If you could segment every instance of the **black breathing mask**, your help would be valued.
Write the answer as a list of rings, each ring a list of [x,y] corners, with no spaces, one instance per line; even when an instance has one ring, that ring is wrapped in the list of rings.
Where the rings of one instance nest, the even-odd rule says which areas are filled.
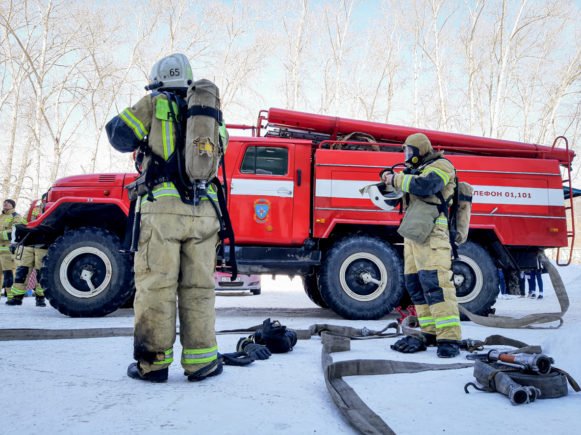
[[[420,154],[419,149],[413,146],[409,145],[404,145],[403,152],[404,150],[405,159],[405,163],[410,166],[413,167],[417,167],[420,163],[421,157],[420,159]]]

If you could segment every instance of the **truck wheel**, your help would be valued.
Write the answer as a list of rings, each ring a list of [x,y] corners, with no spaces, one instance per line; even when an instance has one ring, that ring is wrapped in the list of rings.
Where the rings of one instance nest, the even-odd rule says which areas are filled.
[[[125,304],[134,294],[133,264],[131,256],[120,252],[120,240],[116,235],[106,229],[85,227],[67,232],[60,237],[51,245],[43,262],[41,284],[51,305],[63,314],[73,317],[99,317],[109,314]]]
[[[368,236],[359,235],[346,238],[335,244],[328,252],[322,266],[319,281],[321,296],[331,309],[344,318],[358,320],[366,320],[379,319],[391,312],[394,307],[398,305],[404,291],[402,260],[394,248],[380,239]]]
[[[459,258],[453,262],[453,278],[456,289],[458,303],[471,312],[477,314],[485,316],[489,314],[490,309],[495,302],[499,292],[498,281],[498,273],[492,258],[484,248],[473,242],[467,242],[464,244],[460,245],[458,250]]]
[[[329,308],[328,304],[326,303],[321,295],[321,292],[319,287],[316,273],[313,273],[302,276],[303,285],[305,292],[311,301],[321,308]]]

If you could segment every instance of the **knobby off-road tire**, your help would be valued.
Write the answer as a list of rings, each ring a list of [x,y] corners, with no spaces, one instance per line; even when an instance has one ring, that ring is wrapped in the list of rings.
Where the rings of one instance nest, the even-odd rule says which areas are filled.
[[[362,320],[380,319],[391,311],[398,305],[404,290],[402,259],[393,247],[380,239],[370,236],[358,235],[345,238],[335,244],[327,253],[324,259],[319,279],[320,292],[323,299],[333,311],[347,319]]]
[[[454,261],[452,267],[454,275],[453,280],[456,287],[456,291],[458,303],[471,312],[480,315],[487,316],[495,302],[499,291],[498,271],[491,257],[483,247],[473,242],[466,242],[458,248],[459,259]]]
[[[303,285],[305,292],[311,301],[321,308],[329,308],[328,304],[324,300],[321,294],[316,273],[313,273],[302,276]]]
[[[73,317],[99,317],[112,313],[127,302],[135,294],[132,255],[120,252],[121,242],[116,235],[105,229],[90,227],[85,227],[66,232],[51,245],[43,262],[41,284],[51,305],[63,314]]]

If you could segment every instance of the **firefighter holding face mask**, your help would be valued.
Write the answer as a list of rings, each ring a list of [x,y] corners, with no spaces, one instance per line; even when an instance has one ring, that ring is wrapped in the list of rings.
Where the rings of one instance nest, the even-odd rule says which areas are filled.
[[[451,251],[447,215],[443,208],[441,198],[449,205],[455,188],[455,167],[439,152],[435,152],[427,136],[421,133],[417,133],[408,137],[403,145],[405,154],[407,169],[400,173],[384,173],[381,180],[404,193],[404,205],[406,212],[398,231],[404,239],[404,276],[406,288],[416,309],[420,326],[422,332],[420,336],[407,336],[393,344],[392,349],[405,353],[411,353],[426,350],[426,346],[437,346],[437,356],[443,358],[450,358],[459,354],[459,342],[461,338],[461,328],[455,288],[452,281],[451,260]]]
[[[158,61],[152,68],[148,89],[153,91],[109,121],[106,127],[110,142],[118,151],[131,152],[139,149],[143,156],[143,174],[138,180],[146,180],[140,185],[145,191],[136,188],[137,208],[141,208],[141,221],[138,246],[134,262],[136,291],[135,302],[134,357],[137,362],[129,365],[127,373],[130,378],[153,382],[165,382],[168,378],[168,369],[173,360],[173,346],[176,336],[176,316],[180,321],[180,339],[183,347],[181,364],[189,381],[198,381],[222,373],[222,364],[219,359],[215,331],[215,300],[213,275],[216,263],[216,249],[220,224],[209,195],[206,180],[184,181],[188,162],[183,165],[175,157],[186,147],[184,137],[186,111],[190,117],[187,103],[194,88],[209,89],[218,105],[210,112],[207,105],[198,105],[204,112],[199,123],[211,123],[209,130],[216,132],[221,119],[217,87],[207,80],[193,82],[192,71],[188,59],[182,54],[173,54]],[[198,148],[205,152],[217,146],[216,136],[211,136]],[[187,160],[187,152],[178,155]]]

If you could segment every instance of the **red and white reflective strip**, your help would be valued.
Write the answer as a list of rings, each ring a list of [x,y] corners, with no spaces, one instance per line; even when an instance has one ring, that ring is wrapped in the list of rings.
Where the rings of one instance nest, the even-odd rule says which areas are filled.
[[[327,179],[316,179],[316,185],[315,196],[319,197],[353,199],[370,199],[360,193],[359,189],[372,184],[376,184],[380,181],[377,179],[372,181],[368,180],[349,180]]]
[[[294,196],[294,181],[290,180],[274,180],[270,179],[266,180],[253,179],[233,178],[230,183],[230,194],[233,195],[258,196],[263,197],[277,197],[290,198]]]
[[[564,197],[563,190],[559,188],[541,188],[502,186],[473,185],[474,190],[473,199],[473,204],[498,204],[521,205],[544,206],[555,206],[562,207],[564,203]],[[321,198],[354,199],[368,199],[359,192],[360,189],[368,185],[377,183],[379,180],[368,180],[366,181],[358,180],[316,179],[316,197]]]
[[[563,189],[535,188],[523,187],[495,186],[475,185],[473,195],[473,203],[486,204],[534,205],[543,206],[563,206],[564,202],[564,196]]]

